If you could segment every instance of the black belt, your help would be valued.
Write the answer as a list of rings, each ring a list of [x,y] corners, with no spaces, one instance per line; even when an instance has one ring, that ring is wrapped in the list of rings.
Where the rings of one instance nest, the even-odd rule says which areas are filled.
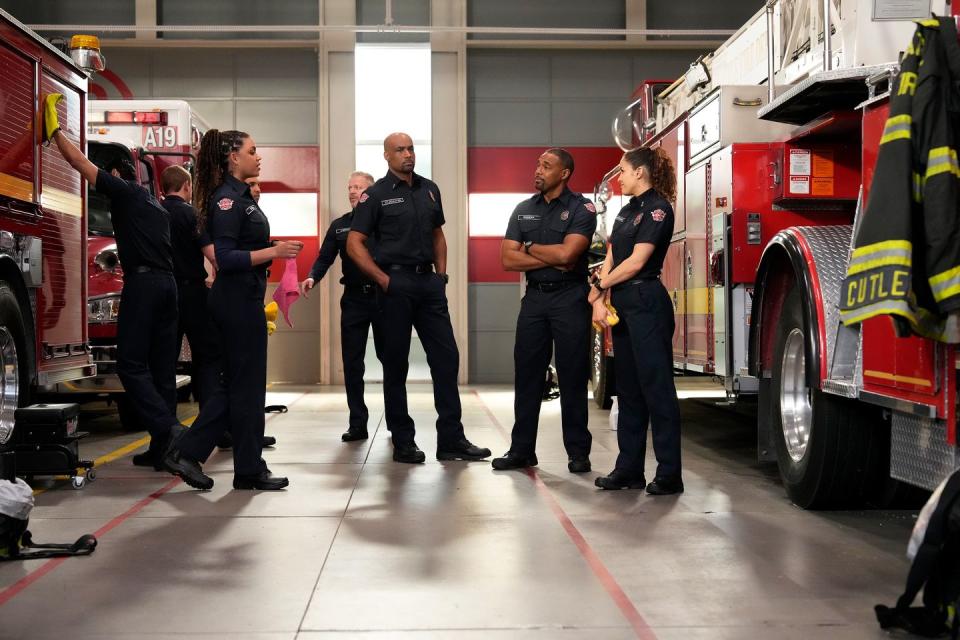
[[[632,285],[635,285],[652,282],[656,282],[660,281],[660,275],[656,276],[648,276],[637,278],[632,279],[616,285],[611,288],[616,289]]]
[[[155,273],[172,275],[172,271],[166,269],[162,269],[145,265],[141,265],[134,268],[131,272],[140,274],[145,273]]]
[[[207,278],[181,278],[177,280],[178,285],[187,286],[195,285],[200,284],[205,284]]]
[[[344,288],[347,293],[366,295],[373,295],[376,291],[376,285],[368,283],[369,284],[347,284]]]
[[[396,264],[384,265],[381,269],[393,271],[407,271],[420,274],[433,272],[434,267],[432,263],[423,263],[419,264]]]
[[[563,280],[561,281],[528,281],[527,287],[535,289],[545,293],[559,291],[578,283],[580,281],[568,280]]]

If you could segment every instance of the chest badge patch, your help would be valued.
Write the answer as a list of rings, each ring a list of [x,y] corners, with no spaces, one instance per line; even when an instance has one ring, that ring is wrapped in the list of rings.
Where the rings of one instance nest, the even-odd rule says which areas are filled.
[[[432,201],[436,202],[436,198],[433,192],[428,190],[429,195]]]
[[[369,198],[368,194],[366,192],[362,193],[359,199],[359,203],[363,203],[367,201]]]
[[[569,219],[569,211],[563,211],[560,216],[560,221],[565,221]]]
[[[380,201],[381,206],[387,206],[395,204],[399,204],[404,202],[404,198],[394,198]]]
[[[222,211],[229,211],[233,206],[233,200],[229,198],[222,198],[217,202],[218,208]]]
[[[657,222],[662,222],[665,218],[665,213],[662,209],[657,209],[650,214],[653,219]]]
[[[643,215],[643,213],[639,213],[634,219],[633,224],[635,226],[639,224],[642,219]]]
[[[586,202],[588,203],[584,203],[584,208],[588,211],[592,213],[596,214],[597,211],[595,205],[591,202]]]

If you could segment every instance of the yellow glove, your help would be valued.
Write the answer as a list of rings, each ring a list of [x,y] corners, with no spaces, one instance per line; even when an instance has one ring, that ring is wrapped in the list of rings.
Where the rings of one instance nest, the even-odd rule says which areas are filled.
[[[272,301],[264,307],[264,310],[267,322],[266,323],[268,335],[272,335],[275,331],[277,326],[275,322],[277,318],[279,310],[278,304],[274,301]]]
[[[606,308],[607,306],[608,314],[606,320],[608,325],[611,327],[615,325],[619,322],[619,317],[616,310],[609,301],[605,303]],[[594,329],[599,332],[603,331],[603,327],[594,321],[593,325]]]
[[[264,311],[268,322],[275,322],[277,318],[279,311],[278,305],[274,300],[264,307]]]
[[[44,121],[43,125],[44,131],[44,141],[49,143],[56,131],[60,129],[56,107],[64,98],[63,94],[57,93],[52,93],[44,97],[44,104],[43,108],[44,114]]]

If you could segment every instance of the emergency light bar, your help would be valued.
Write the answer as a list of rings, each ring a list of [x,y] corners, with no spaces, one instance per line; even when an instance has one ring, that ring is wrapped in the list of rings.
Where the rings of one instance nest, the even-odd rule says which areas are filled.
[[[103,122],[109,124],[145,124],[165,126],[168,121],[168,116],[167,112],[157,111],[105,111]]]

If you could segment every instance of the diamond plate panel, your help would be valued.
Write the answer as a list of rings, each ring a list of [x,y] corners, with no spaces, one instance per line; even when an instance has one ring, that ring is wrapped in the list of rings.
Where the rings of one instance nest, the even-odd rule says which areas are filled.
[[[890,473],[893,478],[932,490],[960,465],[956,447],[949,445],[946,440],[946,421],[920,417],[895,411],[892,416],[891,435],[891,466]]]
[[[852,229],[852,225],[839,225],[835,226],[811,227],[797,227],[796,229],[806,240],[810,247],[820,283],[822,298],[824,302],[825,331],[827,344],[826,363],[832,363],[836,340],[836,329],[839,323],[839,302],[841,298],[842,283],[847,269]]]

